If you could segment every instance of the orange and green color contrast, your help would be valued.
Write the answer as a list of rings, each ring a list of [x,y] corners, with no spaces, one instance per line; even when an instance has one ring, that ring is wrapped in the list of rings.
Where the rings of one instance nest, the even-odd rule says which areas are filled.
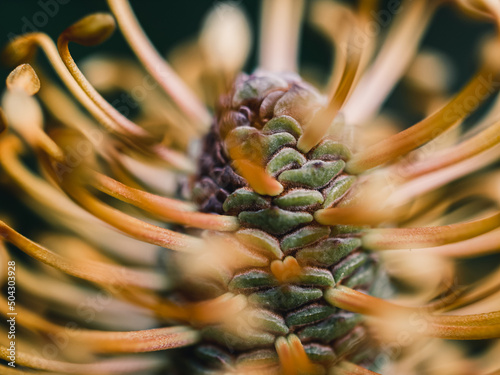
[[[107,0],[110,12],[87,15],[61,33],[57,41],[40,31],[13,38],[2,52],[3,63],[11,68],[0,106],[0,183],[18,197],[41,223],[39,231],[23,231],[17,213],[0,206],[1,297],[0,374],[193,374],[208,375],[435,374],[492,375],[500,372],[500,267],[496,264],[477,271],[478,259],[498,261],[500,246],[500,121],[500,3],[495,0],[424,0],[339,2],[331,0],[263,0],[258,64],[250,74],[241,72],[250,53],[252,33],[241,4],[216,2],[198,37],[178,47],[166,59],[152,46],[127,0]],[[441,54],[420,50],[421,41],[437,10],[448,6],[490,26],[492,31],[477,51],[478,68],[460,90],[452,92],[449,85],[450,63]],[[302,23],[309,22],[329,40],[335,57],[328,76],[320,77],[298,66],[300,32]],[[74,61],[70,48],[73,42],[90,48],[106,41],[118,27],[134,54],[134,59],[94,56],[82,63]],[[412,107],[422,119],[413,125],[388,114],[384,104],[398,82],[408,82]],[[111,94],[140,90],[142,95],[132,116],[126,115],[104,98]],[[380,25],[380,11],[391,21]]]

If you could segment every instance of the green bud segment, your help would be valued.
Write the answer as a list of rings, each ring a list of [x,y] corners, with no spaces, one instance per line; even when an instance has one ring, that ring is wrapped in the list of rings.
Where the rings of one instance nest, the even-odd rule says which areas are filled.
[[[320,299],[323,295],[323,290],[316,288],[310,288],[294,285],[284,285],[281,286],[253,293],[249,297],[249,301],[257,305],[277,311],[288,311],[304,305],[307,303]]]
[[[327,238],[330,233],[330,228],[325,226],[306,226],[308,227],[303,227],[291,233],[284,237],[281,241],[281,249],[286,253],[291,250],[303,247],[316,242],[323,238]]]
[[[279,182],[306,187],[313,189],[319,189],[325,186],[330,182],[342,171],[345,166],[343,161],[330,162],[316,161],[310,161],[299,169],[293,169],[282,172],[278,178]]]
[[[306,327],[299,331],[298,335],[301,340],[308,341],[313,340],[322,343],[328,343],[338,338],[343,336],[359,324],[362,319],[360,315],[345,312],[333,315],[327,319],[315,324]]]
[[[272,119],[264,126],[262,130],[264,134],[272,134],[286,132],[292,134],[297,140],[302,135],[303,131],[301,126],[296,120],[289,116],[280,116]]]
[[[261,210],[254,212],[246,211],[242,212],[238,215],[238,219],[242,222],[256,227],[265,230],[269,233],[278,235],[287,233],[294,228],[302,224],[312,222],[314,217],[311,214],[303,212],[291,212],[275,207],[267,209]]]
[[[275,198],[273,203],[279,207],[285,209],[302,209],[306,210],[314,207],[324,202],[324,196],[319,192],[314,190],[296,189],[284,194],[277,198]]]
[[[327,318],[332,315],[336,311],[333,307],[322,305],[310,305],[298,310],[293,312],[287,315],[286,319],[286,323],[289,327],[293,327],[305,325],[318,322],[323,320]]]
[[[293,167],[299,167],[303,166],[306,162],[306,158],[302,154],[295,150],[291,148],[284,148],[275,155],[268,163],[266,167],[266,172],[271,175],[275,175],[280,172],[286,169],[289,169]]]
[[[306,154],[295,147],[306,126],[314,126],[308,122],[324,103],[324,99],[312,88],[293,75],[283,74],[259,73],[238,78],[228,101],[230,107],[221,110],[218,132],[211,136],[220,143],[206,146],[208,150],[222,150],[213,154],[212,166],[198,180],[211,179],[221,189],[211,197],[226,197],[220,203],[224,214],[237,216],[241,227],[234,235],[244,246],[265,256],[279,265],[287,257],[294,257],[298,263],[299,271],[288,278],[276,273],[276,267],[243,267],[230,276],[226,288],[231,293],[245,295],[252,313],[252,326],[233,331],[222,325],[206,327],[202,332],[206,343],[230,353],[231,361],[215,350],[204,350],[214,357],[201,360],[206,366],[206,374],[213,374],[215,369],[227,369],[273,366],[279,362],[273,343],[279,337],[294,333],[300,338],[310,359],[317,363],[327,364],[337,360],[338,350],[360,341],[364,334],[360,316],[330,306],[324,298],[324,291],[339,284],[368,291],[379,275],[376,260],[362,249],[362,243],[358,235],[362,228],[342,225],[328,227],[314,221],[314,212],[319,209],[334,207],[353,191],[357,177],[346,174],[343,167],[352,155],[347,147],[332,138],[326,138]],[[246,158],[255,163],[263,163],[266,172],[278,180],[285,190],[276,197],[259,195],[247,184],[220,178],[221,170],[225,170],[232,164],[228,153],[239,158]],[[215,161],[225,158],[228,164],[222,166]]]
[[[255,208],[262,209],[270,207],[270,203],[265,199],[258,194],[249,189],[245,188],[241,188],[232,193],[225,201],[223,205],[223,209],[227,212],[236,211],[236,210],[240,211],[243,209]]]

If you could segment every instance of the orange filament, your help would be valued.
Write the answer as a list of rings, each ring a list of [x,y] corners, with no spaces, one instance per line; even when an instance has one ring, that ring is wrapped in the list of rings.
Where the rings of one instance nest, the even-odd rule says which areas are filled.
[[[297,146],[302,152],[306,153],[319,143],[326,133],[333,121],[348,98],[358,73],[362,52],[355,48],[352,50],[348,50],[347,60],[345,68],[338,87],[329,102],[326,108],[317,112],[317,113],[305,128],[303,135],[299,139]]]
[[[65,186],[65,191],[78,203],[88,211],[100,219],[116,228],[126,234],[134,238],[163,247],[179,251],[195,252],[200,251],[203,247],[203,241],[194,237],[163,228],[143,221],[126,214],[117,209],[111,207],[95,198],[89,193],[82,188],[74,186]]]
[[[293,375],[306,374],[317,375],[324,374],[325,372],[322,366],[313,364],[308,357],[300,340],[295,334],[291,334],[287,338],[281,337],[277,338],[275,342],[275,347],[278,354],[281,365],[282,375]]]
[[[275,179],[266,172],[264,168],[248,160],[243,159],[233,160],[234,167],[243,178],[247,181],[254,191],[255,191],[259,194],[264,195],[276,196],[283,192],[283,186]]]
[[[237,218],[230,216],[218,215],[195,212],[189,212],[194,210],[193,206],[182,201],[159,196],[140,190],[132,188],[104,175],[98,173],[94,173],[94,177],[95,181],[92,185],[103,192],[123,201],[134,205],[167,221],[203,229],[222,231],[233,231],[237,230],[239,226]]]
[[[300,276],[302,275],[302,270],[296,259],[292,256],[288,256],[282,260],[276,260],[272,261],[270,267],[271,271],[278,281],[282,283],[296,280]]]
[[[457,124],[473,112],[479,104],[483,102],[495,91],[494,82],[491,78],[495,78],[498,74],[490,68],[487,64],[469,83],[466,87],[441,109],[432,115],[413,126],[374,145],[354,155],[352,159],[347,162],[346,171],[352,174],[357,174],[388,162],[395,159],[428,142],[452,126]],[[471,97],[474,101],[475,105],[470,105]]]
[[[159,84],[185,114],[196,124],[208,125],[210,122],[210,116],[203,104],[191,91],[164,59],[155,49],[139,24],[127,0],[108,0],[108,4],[117,20],[119,26],[125,38],[141,62],[149,73]]]
[[[0,221],[0,238],[11,243],[30,256],[40,261],[64,272],[82,279],[106,285],[126,285],[154,289],[162,289],[166,285],[164,280],[160,275],[152,273],[139,271],[116,265],[101,262],[89,261],[82,261],[76,262],[56,254],[36,243],[31,241],[14,230],[2,221]]]
[[[426,320],[427,324],[424,333],[430,336],[448,339],[463,340],[487,339],[500,337],[500,310],[490,313],[467,315],[437,315],[429,314],[425,308],[416,308],[401,306],[354,290],[343,286],[338,286],[335,288],[330,288],[325,294],[326,300],[334,306],[350,311],[387,320],[387,322],[393,321],[401,323],[407,320],[406,325],[411,326],[411,317],[417,316]]]
[[[431,247],[438,246],[461,241],[469,239],[491,231],[500,226],[500,212],[488,217],[468,222],[442,226],[411,228],[402,228],[372,229],[366,231],[363,237],[363,243],[366,248],[374,250],[408,249],[412,248]]]
[[[304,4],[304,0],[271,0],[263,2],[262,12],[261,35],[260,43],[259,64],[262,69],[280,72],[287,71],[292,72],[297,71],[297,49]]]
[[[16,364],[29,368],[54,372],[59,374],[63,373],[80,374],[121,374],[125,371],[149,372],[151,370],[157,369],[164,365],[163,362],[153,357],[126,357],[110,359],[104,359],[87,363],[75,363],[52,360],[45,357],[20,351],[16,351]],[[1,365],[2,373],[10,375],[28,374],[28,372],[21,372],[17,369],[13,370]],[[9,351],[8,347],[0,346],[0,357],[9,362]],[[3,371],[12,371],[13,372],[5,372]]]
[[[410,164],[401,171],[404,178],[411,179],[432,172],[439,170],[468,159],[477,155],[495,146],[500,143],[500,138],[498,134],[500,133],[500,122],[497,122],[480,133],[456,146],[450,148],[443,152],[434,154],[427,160],[420,161],[416,163]]]

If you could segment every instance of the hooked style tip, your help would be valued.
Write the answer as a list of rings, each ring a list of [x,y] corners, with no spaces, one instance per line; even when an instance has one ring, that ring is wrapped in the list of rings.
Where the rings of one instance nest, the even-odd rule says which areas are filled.
[[[94,46],[102,43],[110,37],[116,28],[116,23],[114,19],[110,14],[104,13],[95,13],[97,14],[92,14],[83,18],[65,30],[61,35],[62,38],[68,41],[74,42],[84,46]]]

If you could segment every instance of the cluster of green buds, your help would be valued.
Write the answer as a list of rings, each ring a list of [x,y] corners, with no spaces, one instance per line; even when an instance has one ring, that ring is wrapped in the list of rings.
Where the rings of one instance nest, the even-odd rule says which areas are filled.
[[[316,210],[341,206],[355,195],[356,177],[344,171],[346,161],[352,156],[349,149],[337,140],[339,134],[329,134],[315,147],[304,153],[296,146],[306,126],[324,104],[324,98],[313,88],[295,75],[258,72],[238,77],[231,92],[221,100],[215,124],[204,140],[198,175],[193,185],[193,200],[206,212],[237,216],[241,228],[234,234],[241,244],[264,255],[269,261],[258,267],[244,263],[225,279],[227,290],[235,295],[244,295],[249,305],[258,311],[253,329],[230,332],[223,328],[209,327],[203,330],[204,343],[198,347],[201,362],[205,367],[215,363],[226,368],[239,367],[244,363],[259,367],[279,364],[279,358],[294,339],[301,345],[310,361],[297,365],[306,368],[312,366],[319,372],[322,365],[330,365],[339,358],[349,357],[357,347],[355,362],[369,364],[374,349],[358,350],[366,334],[360,315],[333,307],[324,298],[324,291],[339,284],[370,293],[376,293],[374,279],[381,280],[376,256],[363,249],[359,233],[361,228],[348,225],[325,226],[314,220]]]

